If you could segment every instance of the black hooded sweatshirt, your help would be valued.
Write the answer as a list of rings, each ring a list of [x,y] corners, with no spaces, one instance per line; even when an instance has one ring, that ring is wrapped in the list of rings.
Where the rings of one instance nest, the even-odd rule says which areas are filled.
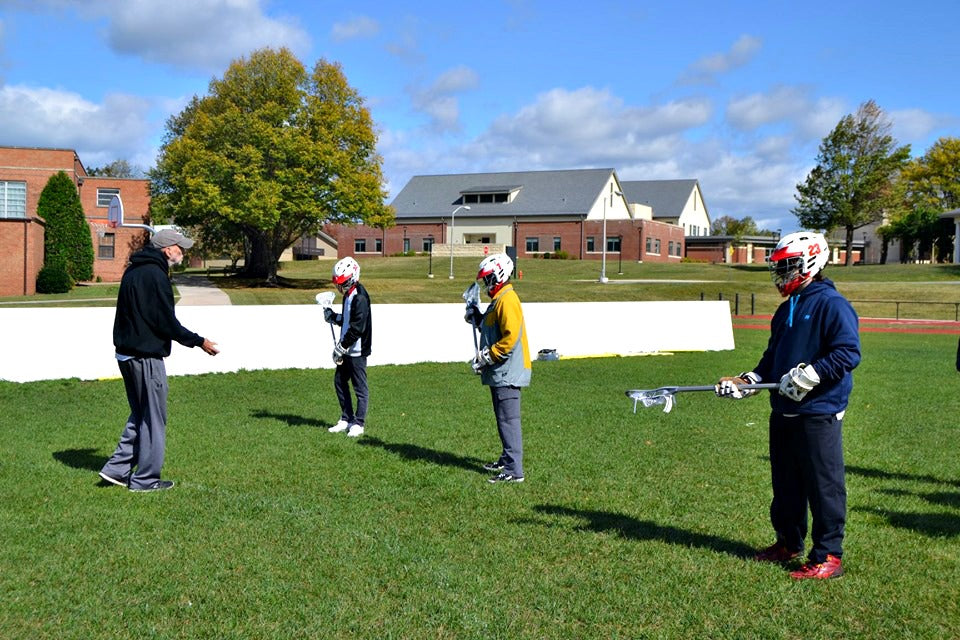
[[[168,265],[166,257],[159,249],[149,246],[131,256],[129,265],[123,275],[118,296],[113,334],[114,345],[118,354],[138,357],[163,358],[170,355],[172,339],[188,347],[195,347],[203,344],[204,338],[190,331],[181,325],[175,316],[173,291],[168,276]]]

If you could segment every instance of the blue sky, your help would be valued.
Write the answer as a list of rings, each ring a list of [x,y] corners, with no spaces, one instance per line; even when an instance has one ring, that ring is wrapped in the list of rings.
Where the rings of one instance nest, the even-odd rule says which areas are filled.
[[[123,159],[146,169],[154,164],[167,117],[180,111],[192,95],[205,95],[211,78],[222,76],[230,61],[265,46],[290,48],[307,67],[321,58],[340,62],[351,85],[365,98],[378,129],[384,172],[391,198],[416,174],[613,167],[623,180],[699,178],[711,218],[750,216],[766,229],[794,230],[794,190],[814,164],[819,142],[843,117],[871,98],[889,114],[895,138],[920,156],[940,137],[960,137],[960,116],[956,72],[960,65],[960,41],[954,34],[960,3],[915,0],[907,5],[887,1],[721,2],[562,1],[516,0],[477,2],[334,2],[295,0],[0,0],[0,141],[1,145],[73,148],[88,168]]]

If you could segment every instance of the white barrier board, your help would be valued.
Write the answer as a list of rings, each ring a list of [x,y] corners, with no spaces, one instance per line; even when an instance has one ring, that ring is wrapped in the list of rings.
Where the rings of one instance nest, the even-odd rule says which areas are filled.
[[[561,357],[604,355],[632,355],[665,351],[731,350],[735,347],[728,301],[688,302],[600,302],[523,304],[531,356],[535,359],[540,349],[555,349]],[[175,343],[166,364],[169,375],[285,368],[331,368],[332,339],[320,305],[287,305],[279,306],[177,306],[177,317],[185,327],[217,343],[222,353],[212,358],[198,348],[190,349]],[[19,382],[67,378],[94,379],[119,376],[112,341],[114,308],[0,309],[0,379]],[[471,361],[474,349],[470,326],[463,321],[464,304],[372,304],[373,350],[368,365]]]

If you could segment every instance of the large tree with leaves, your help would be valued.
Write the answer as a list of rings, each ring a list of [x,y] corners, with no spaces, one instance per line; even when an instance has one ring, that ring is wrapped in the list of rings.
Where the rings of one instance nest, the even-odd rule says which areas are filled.
[[[793,211],[802,227],[830,232],[839,228],[845,229],[846,265],[852,264],[854,230],[879,220],[902,205],[892,184],[910,157],[910,145],[899,146],[889,132],[892,124],[880,107],[872,100],[862,104],[855,114],[846,115],[821,142],[816,165],[803,183],[797,185],[797,205]]]
[[[393,210],[384,203],[385,193],[372,118],[358,93],[350,87],[339,65],[320,59],[310,72],[286,49],[262,49],[232,63],[222,78],[211,81],[208,96],[194,98],[182,112],[170,119],[156,168],[151,175],[154,214],[161,219],[174,219],[178,225],[198,227],[209,235],[225,229],[239,231],[246,240],[245,275],[275,283],[278,258],[301,235],[316,233],[325,222],[360,223],[381,227],[393,224]]]
[[[91,232],[84,213],[76,186],[71,178],[65,172],[61,171],[50,178],[39,196],[37,214],[45,220],[45,265],[62,267],[74,282],[84,281],[93,279],[94,253]]]
[[[904,169],[901,176],[907,196],[911,201],[920,206],[925,206],[932,210],[947,211],[960,208],[960,138],[945,137],[940,139],[920,157],[909,163]]]

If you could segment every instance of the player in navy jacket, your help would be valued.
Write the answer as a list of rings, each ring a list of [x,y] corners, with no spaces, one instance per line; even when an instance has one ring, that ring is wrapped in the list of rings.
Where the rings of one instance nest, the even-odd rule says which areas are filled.
[[[822,579],[842,576],[842,543],[845,531],[846,498],[842,440],[842,421],[853,385],[852,371],[860,362],[858,318],[850,304],[821,273],[829,255],[826,241],[820,233],[800,232],[782,237],[770,259],[771,274],[784,300],[773,316],[768,346],[754,370],[736,376],[721,378],[717,385],[717,395],[738,399],[757,392],[737,388],[740,384],[779,380],[779,388],[770,394],[771,413],[769,426],[771,471],[773,490],[770,518],[777,537],[775,543],[755,555],[757,561],[785,563],[802,554],[807,530],[807,507],[812,515],[812,546],[805,564],[790,575],[797,579]]]

